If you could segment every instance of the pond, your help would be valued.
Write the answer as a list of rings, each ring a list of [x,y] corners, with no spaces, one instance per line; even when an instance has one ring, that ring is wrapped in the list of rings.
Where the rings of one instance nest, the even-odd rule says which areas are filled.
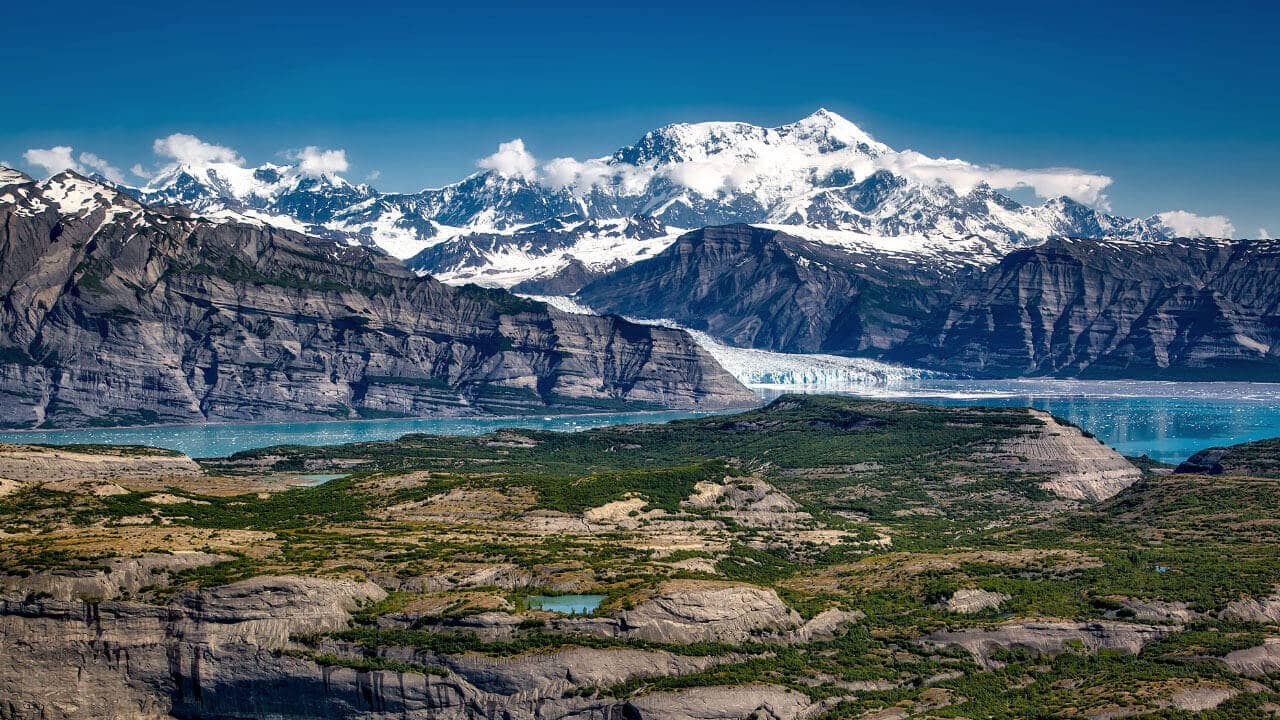
[[[525,603],[528,608],[548,611],[571,615],[585,615],[594,612],[600,605],[604,599],[605,595],[585,594],[573,594],[575,595],[535,596],[527,597]]]

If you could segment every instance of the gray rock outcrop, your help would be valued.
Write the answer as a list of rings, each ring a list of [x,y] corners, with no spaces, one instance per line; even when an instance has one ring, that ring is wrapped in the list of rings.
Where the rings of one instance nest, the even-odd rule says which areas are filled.
[[[1023,648],[1042,655],[1053,656],[1066,651],[1070,643],[1078,644],[1085,650],[1090,652],[1105,649],[1137,654],[1145,644],[1177,629],[1175,628],[1107,621],[1083,622],[1046,620],[1042,621],[1013,621],[986,628],[972,628],[938,631],[924,638],[923,642],[940,646],[956,645],[967,650],[981,666],[990,667],[994,665],[991,655],[996,648]]]
[[[700,581],[676,581],[669,584],[655,597],[644,601],[612,618],[564,619],[553,621],[553,628],[565,631],[670,643],[717,642],[738,643],[775,636],[801,626],[801,617],[783,603],[774,590],[752,586]]]
[[[941,603],[941,608],[949,612],[961,614],[974,614],[990,609],[995,609],[1012,598],[1007,594],[972,588],[958,589],[945,602]]]
[[[1268,638],[1262,645],[1230,652],[1223,658],[1223,662],[1232,670],[1243,675],[1260,676],[1266,676],[1280,672],[1280,638]]]
[[[377,654],[383,662],[402,661],[409,670],[360,669],[363,651],[329,639],[315,646],[332,660],[306,655],[289,638],[346,628],[352,610],[386,596],[383,590],[367,582],[295,577],[260,577],[217,588],[181,593],[165,606],[114,600],[62,600],[20,591],[0,599],[0,713],[7,720],[128,720],[170,718],[269,717],[282,720],[319,718],[441,720],[608,720],[623,717],[698,718],[746,718],[761,710],[776,718],[794,718],[808,705],[806,696],[776,686],[709,687],[623,699],[577,692],[583,688],[604,688],[637,678],[679,675],[742,659],[738,655],[684,656],[658,650],[574,648],[496,658],[469,653],[444,657],[411,648],[380,647]]]
[[[70,449],[24,445],[0,444],[0,477],[21,482],[46,483],[66,481],[112,481],[126,476],[133,479],[171,479],[196,477],[202,473],[199,465],[185,455],[147,448],[98,448],[91,452],[82,452]]]
[[[258,578],[211,590],[186,592],[166,606],[111,600],[61,600],[24,594],[6,595],[0,604],[0,681],[5,717],[15,720],[58,718],[145,718],[279,714],[283,717],[323,716],[335,700],[323,692],[327,672],[311,663],[277,654],[290,634],[318,632],[344,627],[353,608],[383,596],[383,591],[372,585],[323,578]],[[360,701],[359,684],[369,680],[351,675],[349,701]]]
[[[44,570],[24,577],[0,575],[0,589],[7,594],[33,595],[63,602],[113,600],[125,595],[137,593],[147,587],[167,584],[169,574],[229,560],[228,556],[202,552],[187,551],[183,552],[148,554],[136,557],[107,559],[102,561],[100,569],[66,570]]]
[[[790,352],[824,352],[872,357],[926,368],[984,377],[1066,376],[1218,380],[1229,379],[1280,380],[1280,326],[1277,309],[1280,298],[1280,243],[1271,240],[1153,239],[1109,240],[1056,238],[1006,254],[989,267],[974,261],[974,248],[936,255],[878,253],[871,257],[854,248],[826,246],[773,229],[738,225],[706,228],[684,235],[660,254],[594,280],[575,296],[589,307],[631,316],[672,319],[734,345]]]
[[[806,696],[788,688],[774,685],[748,685],[729,687],[700,687],[679,691],[654,693],[636,698],[628,702],[625,707],[632,712],[625,716],[648,720],[744,720],[748,718],[772,718],[776,720],[793,720],[801,715],[811,704]]]
[[[1077,427],[1061,423],[1047,413],[1028,409],[1029,414],[1041,423],[1035,432],[1018,436],[1000,444],[1000,466],[1028,473],[1044,473],[1050,476],[1039,486],[1064,499],[1083,501],[1106,500],[1141,479],[1141,471],[1113,449],[1091,436],[1087,436]]]
[[[1218,615],[1224,619],[1243,622],[1270,623],[1280,623],[1280,590],[1268,597],[1254,598],[1244,598],[1229,603]]]

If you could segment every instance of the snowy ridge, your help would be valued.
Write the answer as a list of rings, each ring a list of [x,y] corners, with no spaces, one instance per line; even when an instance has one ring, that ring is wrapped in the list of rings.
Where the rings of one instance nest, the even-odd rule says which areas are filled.
[[[772,128],[737,122],[676,123],[647,132],[637,142],[606,156],[584,160],[557,158],[541,164],[517,139],[502,145],[498,153],[478,163],[483,170],[444,187],[394,194],[351,183],[332,172],[307,172],[303,164],[248,167],[230,150],[211,160],[170,165],[135,194],[146,202],[181,203],[206,214],[229,210],[353,244],[374,245],[447,282],[506,287],[563,272],[575,261],[591,272],[608,271],[654,254],[664,246],[653,237],[615,239],[607,231],[578,233],[571,241],[551,246],[525,243],[521,230],[547,221],[602,222],[642,216],[672,229],[736,223],[762,224],[866,255],[915,256],[950,267],[988,265],[1010,250],[1058,236],[1158,240],[1178,235],[1170,218],[1187,227],[1183,214],[1169,213],[1144,219],[1116,217],[1099,210],[1110,178],[1074,170],[1010,170],[891,148],[837,113],[822,109],[805,118]],[[1048,199],[1039,206],[1023,205],[998,190],[1026,186]],[[474,247],[477,235],[510,237],[505,244],[486,238],[483,252]]]
[[[821,354],[792,354],[753,349],[735,348],[719,342],[703,332],[684,328],[708,354],[745,385],[754,389],[775,390],[841,391],[869,395],[893,395],[909,392],[913,384],[924,379],[946,377],[942,374],[867,359]],[[571,297],[529,295],[530,299],[541,301],[565,312],[580,314],[597,314]],[[626,318],[635,323],[681,328],[680,324],[665,320]]]

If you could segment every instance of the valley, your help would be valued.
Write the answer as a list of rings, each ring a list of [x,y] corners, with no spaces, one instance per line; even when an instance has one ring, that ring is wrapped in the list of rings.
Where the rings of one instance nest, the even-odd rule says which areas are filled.
[[[1276,514],[1273,442],[1217,451],[1205,470],[1131,462],[1078,429],[1022,408],[944,407],[822,396],[788,395],[745,413],[563,433],[514,428],[472,437],[409,435],[394,441],[266,448],[194,463],[167,451],[105,446],[30,447],[0,455],[0,475],[11,478],[0,501],[4,598],[0,642],[13,660],[0,674],[9,717],[131,717],[139,708],[156,716],[400,717],[877,717],[1171,716],[1207,707],[1231,717],[1264,714],[1276,706],[1273,596],[1280,584],[1280,555],[1271,529]],[[588,616],[531,608],[528,597],[566,594],[604,596]],[[97,457],[110,461],[111,471],[87,473]],[[40,479],[18,471],[41,461]]]

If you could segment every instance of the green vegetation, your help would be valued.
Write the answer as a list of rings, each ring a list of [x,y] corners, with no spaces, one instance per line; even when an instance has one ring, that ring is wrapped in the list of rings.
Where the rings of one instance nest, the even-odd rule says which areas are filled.
[[[717,660],[697,672],[573,690],[621,697],[707,685],[775,683],[830,703],[827,718],[849,718],[880,711],[974,718],[1083,717],[1121,710],[1172,718],[1188,715],[1166,706],[1176,691],[1207,683],[1242,691],[1207,717],[1252,717],[1280,698],[1280,678],[1241,678],[1220,658],[1280,635],[1277,625],[1225,621],[1220,613],[1230,602],[1267,596],[1280,584],[1280,484],[1265,474],[1280,447],[1257,442],[1226,456],[1260,474],[1167,475],[1168,467],[1138,459],[1144,479],[1108,501],[1090,505],[1065,502],[1039,487],[1045,475],[1020,471],[1000,445],[1040,427],[1024,410],[1002,408],[945,408],[822,397],[785,397],[765,408],[734,415],[573,433],[506,430],[479,437],[406,436],[399,441],[267,448],[202,463],[209,477],[178,487],[144,487],[113,496],[25,487],[0,498],[0,562],[9,574],[100,569],[123,537],[146,536],[146,548],[217,549],[231,560],[175,573],[148,596],[159,602],[178,588],[217,586],[267,572],[375,578],[396,591],[357,612],[348,630],[297,639],[291,655],[328,667],[438,675],[462,652],[505,657],[577,647],[658,651]],[[659,643],[589,632],[590,625],[643,604],[674,582],[701,586],[711,581],[769,587],[806,621],[832,608],[863,613],[856,623],[793,644],[764,633],[744,643]],[[966,650],[921,642],[928,634],[1034,619],[1154,623],[1167,633],[1137,653],[1089,652],[1073,641],[1051,658],[1018,646],[992,651],[993,666],[981,666]],[[606,595],[597,617],[572,621],[525,607],[527,595],[569,592]],[[1007,594],[1000,605],[967,615],[946,611],[944,602],[962,588]],[[258,492],[259,482],[298,472],[335,472],[345,476],[319,486]],[[460,629],[466,619],[490,610],[520,615],[489,635]],[[1191,620],[1142,620],[1142,603],[1180,608]],[[724,490],[715,502],[688,503],[700,482]],[[633,501],[615,512],[586,512],[619,500]],[[777,493],[756,507],[758,485]],[[111,453],[144,456],[146,449],[116,448]]]

